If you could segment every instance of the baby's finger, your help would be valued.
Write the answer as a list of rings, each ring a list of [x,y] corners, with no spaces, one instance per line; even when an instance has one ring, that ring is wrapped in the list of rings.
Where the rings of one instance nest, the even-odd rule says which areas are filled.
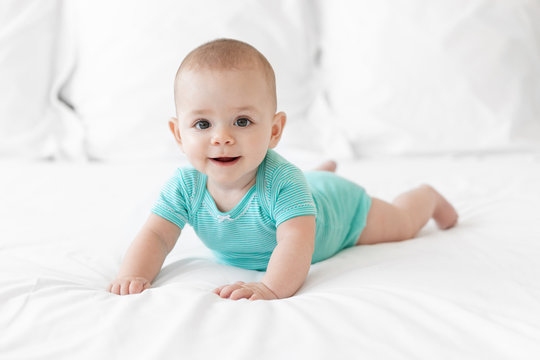
[[[229,298],[232,292],[239,288],[239,287],[240,286],[232,284],[234,285],[228,285],[222,288],[218,295],[223,298]]]
[[[109,288],[109,292],[114,293],[112,294],[120,295],[120,284],[119,284],[115,282],[115,283],[110,284]]]
[[[228,285],[224,285],[214,289],[213,292],[214,293],[218,295],[220,295],[220,294],[222,290],[225,286],[229,286]]]
[[[247,288],[241,288],[232,292],[229,298],[232,300],[238,300],[244,298],[251,298],[254,293],[255,292],[251,289]]]
[[[121,282],[120,289],[120,295],[127,295],[129,294],[129,290],[130,284],[131,283],[129,280],[125,280]]]
[[[222,288],[218,295],[223,298],[229,298],[232,293],[233,292],[241,287],[244,283],[242,282],[236,282],[236,283],[231,285],[227,285],[223,287]]]
[[[129,294],[137,294],[142,292],[144,288],[143,282],[136,280],[133,281],[132,280],[129,286]]]

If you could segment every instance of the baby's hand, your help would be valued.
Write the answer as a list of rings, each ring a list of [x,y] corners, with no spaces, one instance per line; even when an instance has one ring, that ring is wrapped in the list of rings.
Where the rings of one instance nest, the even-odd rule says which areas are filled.
[[[137,294],[149,288],[151,284],[147,279],[140,277],[130,277],[128,276],[115,279],[109,286],[108,291],[114,294],[120,295]]]
[[[225,285],[215,289],[213,292],[223,298],[228,298],[232,300],[236,300],[244,298],[251,300],[271,300],[278,299],[274,292],[261,282],[245,283],[240,281],[230,285]]]

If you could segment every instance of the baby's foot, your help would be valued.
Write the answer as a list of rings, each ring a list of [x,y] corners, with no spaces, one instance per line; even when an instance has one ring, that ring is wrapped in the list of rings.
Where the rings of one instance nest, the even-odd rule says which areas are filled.
[[[438,196],[438,203],[433,214],[433,218],[440,229],[448,229],[456,225],[458,220],[458,215],[456,211],[452,205],[439,193],[433,189]]]
[[[314,170],[318,171],[322,171],[335,172],[337,167],[337,163],[336,162],[332,160],[328,160],[317,166]]]

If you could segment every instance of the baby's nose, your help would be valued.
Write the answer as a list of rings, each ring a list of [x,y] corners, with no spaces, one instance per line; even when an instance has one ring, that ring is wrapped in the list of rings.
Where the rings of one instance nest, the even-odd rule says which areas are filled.
[[[227,131],[224,129],[216,129],[213,134],[212,137],[212,144],[217,145],[230,145],[234,143],[234,139],[232,135]]]

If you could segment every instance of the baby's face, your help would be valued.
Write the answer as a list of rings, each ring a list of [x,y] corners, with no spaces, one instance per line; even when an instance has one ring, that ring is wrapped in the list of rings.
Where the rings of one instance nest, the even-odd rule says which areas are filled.
[[[236,70],[184,70],[176,85],[176,97],[177,119],[171,123],[171,128],[179,144],[193,166],[199,171],[207,175],[209,182],[232,188],[243,187],[255,181],[257,168],[264,158],[268,149],[277,145],[286,116],[282,113],[275,114],[275,107],[266,78],[261,70],[255,68]]]

